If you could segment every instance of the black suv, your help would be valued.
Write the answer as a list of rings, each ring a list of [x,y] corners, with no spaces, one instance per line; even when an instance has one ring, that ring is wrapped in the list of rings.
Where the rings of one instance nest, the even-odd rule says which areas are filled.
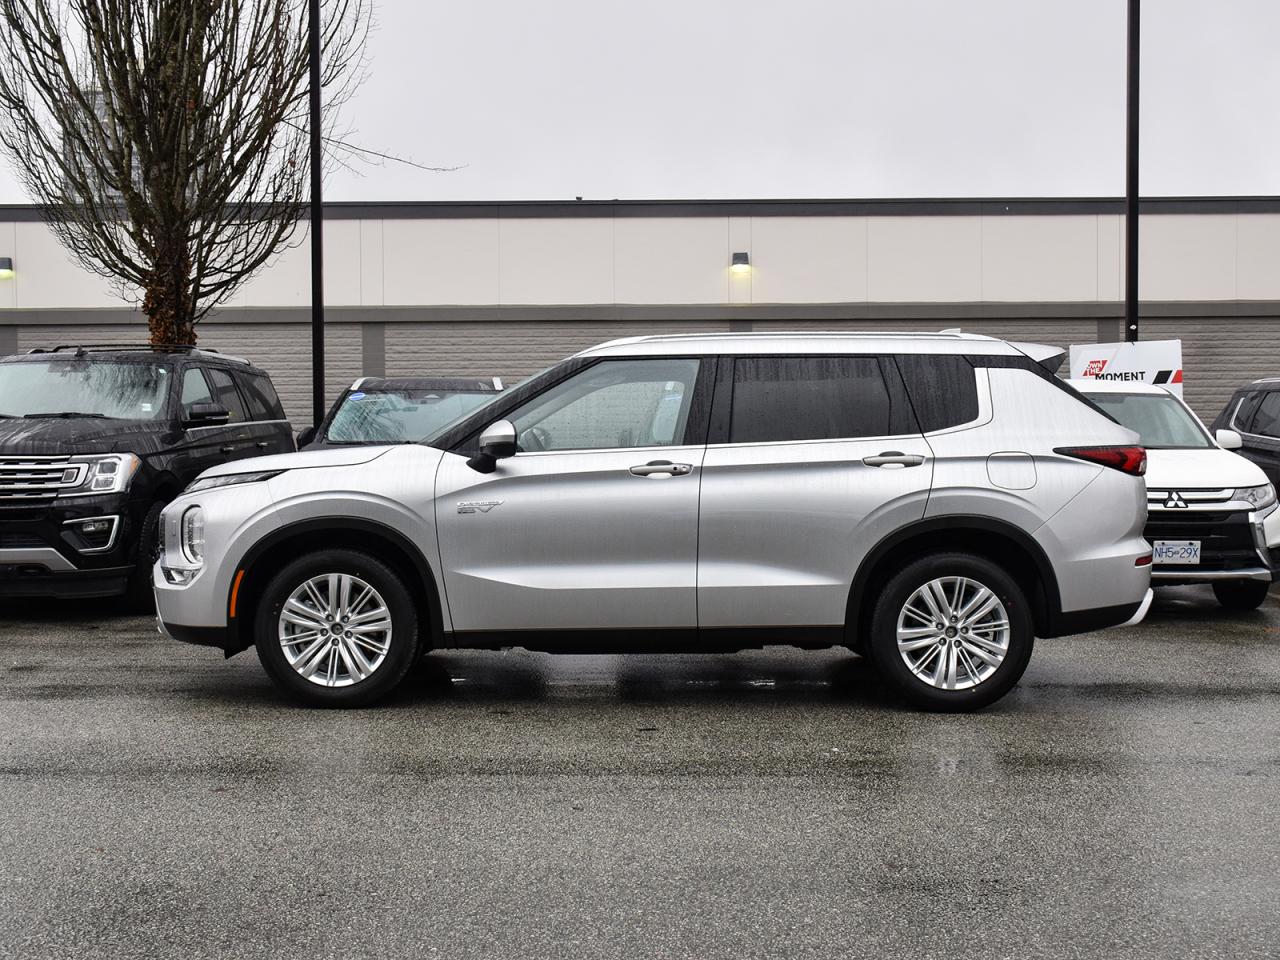
[[[1258,465],[1273,485],[1280,487],[1280,378],[1271,378],[1257,381],[1236,390],[1224,409],[1213,422],[1213,430],[1224,429],[1233,430],[1240,434],[1243,444],[1237,452]]]
[[[293,434],[268,374],[243,360],[200,349],[111,346],[61,346],[0,358],[0,597],[94,597],[126,595],[131,606],[145,608],[151,601],[150,569],[159,553],[158,520],[161,508],[205,469],[231,460],[294,450]]]

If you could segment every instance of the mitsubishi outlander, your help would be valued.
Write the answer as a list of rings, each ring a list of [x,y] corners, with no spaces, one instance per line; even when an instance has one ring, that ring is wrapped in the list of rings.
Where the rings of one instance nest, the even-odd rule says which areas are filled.
[[[778,643],[814,648],[845,644],[867,656],[886,684],[916,706],[971,711],[995,701],[1013,687],[1029,662],[1034,639],[1091,630],[1139,618],[1150,601],[1143,449],[1136,437],[1051,374],[1062,352],[967,334],[777,334],[648,336],[614,341],[576,355],[504,393],[420,443],[333,448],[214,467],[164,509],[164,548],[153,575],[161,629],[176,640],[219,647],[229,656],[254,645],[265,670],[286,692],[315,705],[369,704],[393,691],[419,656],[429,649],[512,647],[561,652],[727,651]]]

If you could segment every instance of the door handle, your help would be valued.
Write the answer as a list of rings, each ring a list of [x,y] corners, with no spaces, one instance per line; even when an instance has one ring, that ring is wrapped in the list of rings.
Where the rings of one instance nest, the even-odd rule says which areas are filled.
[[[266,449],[270,444],[266,441],[259,441],[254,444],[259,449]]]
[[[899,451],[885,451],[878,455],[863,458],[862,462],[866,465],[879,467],[887,466],[912,467],[922,465],[925,459],[922,455],[904,454]]]
[[[229,454],[233,452],[237,448],[233,445],[227,445],[220,447],[220,452],[224,454]]]
[[[669,461],[652,461],[647,464],[632,466],[629,472],[634,475],[639,476],[667,475],[672,476],[682,476],[690,474],[692,470],[692,465],[685,463],[673,463]]]

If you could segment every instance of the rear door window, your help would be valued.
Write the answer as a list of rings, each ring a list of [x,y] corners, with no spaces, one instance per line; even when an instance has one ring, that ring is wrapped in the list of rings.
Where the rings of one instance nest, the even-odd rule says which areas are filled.
[[[729,434],[730,443],[778,442],[886,436],[914,432],[899,382],[893,390],[886,380],[878,357],[739,357],[735,360]]]
[[[1265,394],[1261,391],[1252,391],[1241,395],[1234,409],[1230,410],[1231,415],[1226,426],[1244,432],[1251,432],[1251,423]]]
[[[242,422],[247,419],[245,408],[231,376],[227,371],[217,368],[207,368],[206,372],[212,388],[215,402],[227,409],[230,414],[229,420],[233,423]]]
[[[1268,391],[1264,396],[1253,419],[1251,428],[1249,432],[1271,438],[1280,438],[1280,391]]]
[[[234,378],[240,387],[252,419],[257,421],[278,420],[285,419],[278,397],[269,379],[261,375],[246,373],[237,373]]]
[[[909,394],[912,407],[919,422],[921,431],[926,433],[958,426],[976,420],[979,412],[978,398],[973,364],[963,355],[932,355],[913,354],[897,356],[896,360]]]

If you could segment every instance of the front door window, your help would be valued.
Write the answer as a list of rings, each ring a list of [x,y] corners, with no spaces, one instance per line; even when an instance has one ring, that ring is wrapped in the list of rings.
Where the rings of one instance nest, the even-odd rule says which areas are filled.
[[[519,452],[636,448],[683,444],[700,361],[688,358],[655,359],[602,361],[576,374],[513,411],[509,418],[516,427]]]

